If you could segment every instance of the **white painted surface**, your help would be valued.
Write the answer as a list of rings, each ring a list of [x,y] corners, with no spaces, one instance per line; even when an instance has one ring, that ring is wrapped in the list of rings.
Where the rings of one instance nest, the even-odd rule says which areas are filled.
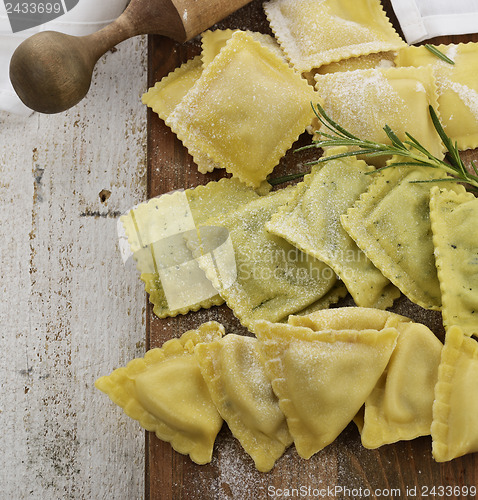
[[[144,497],[144,435],[138,424],[130,419],[93,385],[96,378],[144,353],[145,325],[145,301],[144,290],[136,274],[123,266],[116,240],[116,222],[118,214],[146,198],[146,111],[140,99],[146,88],[146,38],[137,38],[120,44],[116,52],[107,54],[97,65],[91,90],[86,99],[68,112],[50,116],[35,114],[28,118],[0,113],[0,378],[1,382],[0,405],[0,499],[77,499],[134,499]],[[102,203],[99,195],[102,190],[111,191],[110,197]]]

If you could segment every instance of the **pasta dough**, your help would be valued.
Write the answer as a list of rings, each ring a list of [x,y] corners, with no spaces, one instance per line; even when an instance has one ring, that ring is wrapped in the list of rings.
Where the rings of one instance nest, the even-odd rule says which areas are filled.
[[[225,46],[227,41],[234,35],[232,34],[240,30],[224,29],[226,30],[209,30],[202,33],[201,37],[202,49],[201,57],[204,66],[207,66],[219,53],[221,49]],[[273,52],[282,59],[286,60],[281,48],[272,36],[258,32],[246,30],[245,33]]]
[[[478,234],[476,228],[478,217],[478,199],[471,193],[449,191],[436,186],[432,189],[430,202],[431,214],[431,224],[435,249],[435,255],[442,296],[443,321],[446,328],[456,325],[460,326],[467,335],[478,335]]]
[[[394,67],[393,61],[396,56],[396,52],[379,52],[381,53],[376,53],[342,60],[328,64],[329,65],[322,66],[315,71],[319,74],[324,74],[348,71],[382,68]]]
[[[437,48],[455,63],[452,65],[440,59],[423,47],[410,46],[400,50],[395,61],[398,66],[413,66],[417,67],[430,66],[433,70],[436,79],[440,117],[444,129],[454,144],[456,140],[459,150],[472,149],[478,147],[478,82],[476,76],[478,69],[478,44],[474,43],[460,44],[438,45]]]
[[[310,103],[317,100],[314,90],[279,57],[243,32],[236,32],[210,64],[206,67],[195,85],[167,118],[166,122],[190,151],[200,151],[249,186],[258,187],[266,178],[293,143],[311,122],[313,113]]]
[[[429,435],[432,421],[432,408],[434,397],[434,388],[437,381],[442,345],[435,335],[424,325],[411,322],[399,322],[396,327],[399,333],[397,344],[392,354],[387,368],[380,378],[366,402],[362,421],[359,425],[363,447],[374,448],[401,440],[410,440],[422,435]]]
[[[439,369],[438,382],[435,388],[435,401],[433,405],[433,422],[431,427],[433,455],[436,461],[441,462],[447,461],[460,456],[478,451],[478,425],[476,417],[478,410],[478,394],[476,389],[478,385],[478,343],[471,337],[466,336],[458,326],[453,326],[447,331]]]
[[[203,68],[201,57],[199,55],[185,63],[158,82],[143,95],[142,102],[156,112],[161,119],[166,120],[176,107],[184,98],[202,74]],[[204,173],[211,172],[216,168],[221,167],[199,150],[195,150],[192,145],[189,152],[195,159],[199,172]]]
[[[288,320],[291,325],[306,327],[315,331],[328,330],[362,330],[367,329],[380,330],[390,327],[395,327],[400,323],[411,322],[409,318],[391,312],[373,308],[353,307],[342,307],[313,312],[311,315],[299,316],[291,315]]]
[[[120,218],[121,223],[124,228],[130,249],[136,262],[151,302],[154,306],[153,311],[160,318],[177,315],[223,303],[222,299],[201,270],[186,243],[184,236],[191,232],[196,235],[198,226],[203,224],[208,217],[221,215],[259,197],[257,193],[235,179],[222,179],[193,189],[166,194],[139,205]],[[165,291],[164,286],[166,282],[170,283],[172,289]],[[174,273],[168,275],[168,269],[172,269]]]
[[[172,447],[180,453],[189,455],[194,462],[203,464],[211,461],[214,441],[222,425],[222,420],[213,403],[194,354],[194,346],[200,343],[213,341],[222,337],[224,333],[223,326],[215,322],[202,324],[199,329],[186,332],[180,338],[167,341],[162,347],[148,351],[144,357],[133,360],[127,366],[114,370],[110,375],[99,378],[95,383],[96,387],[107,394],[111,400],[121,407],[129,417],[139,421],[140,425],[149,431],[155,432],[158,438],[171,443]]]
[[[434,77],[431,68],[390,68],[384,69],[358,70],[349,72],[340,72],[323,75],[316,75],[316,90],[324,102],[324,110],[334,121],[359,138],[387,144],[392,143],[383,129],[385,125],[389,125],[401,140],[406,140],[406,131],[438,158],[443,158],[443,146],[430,117],[429,110],[430,105],[438,110],[438,104]]]
[[[424,325],[412,322],[409,318],[390,312],[371,308],[351,307],[345,307],[314,312],[307,316],[289,316],[289,323],[295,326],[308,327],[315,331],[354,329],[358,330],[396,328],[399,334],[387,367],[365,402],[364,410],[353,419],[359,428],[363,446],[367,448],[376,448],[383,445],[401,440],[409,440],[429,433],[432,420],[432,405],[434,397],[434,388],[437,380],[442,344],[430,330]]]
[[[142,96],[142,102],[153,110],[162,120],[166,120],[175,108],[182,100],[202,74],[203,66],[202,61],[200,56],[196,56],[171,72],[152,87]]]
[[[347,296],[348,292],[347,289],[343,283],[338,280],[335,284],[324,296],[302,310],[295,313],[297,315],[302,316],[302,315],[306,316],[312,313],[317,311],[326,310],[332,305],[337,303],[341,299]]]
[[[273,31],[284,51],[297,71],[305,72],[329,63],[352,57],[379,52],[396,50],[406,45],[395,31],[385,14],[379,0],[272,0],[264,4],[264,9]]]
[[[425,308],[439,310],[441,306],[441,292],[436,270],[429,212],[430,190],[430,180],[446,178],[446,173],[427,167],[395,167],[383,171],[356,204],[341,218],[343,226],[379,270],[413,302]],[[447,186],[456,191],[465,189],[451,182]]]
[[[230,334],[215,342],[198,345],[195,352],[200,365],[202,374],[208,386],[212,398],[219,412],[226,422],[234,435],[240,442],[245,450],[253,459],[258,470],[263,472],[268,471],[273,467],[275,462],[292,442],[284,416],[279,407],[278,401],[267,378],[255,338]]]
[[[266,225],[266,230],[284,238],[296,247],[329,265],[343,282],[358,306],[370,307],[376,304],[384,290],[390,283],[358,247],[341,225],[340,216],[348,210],[374,179],[366,173],[374,169],[364,162],[350,157],[327,161],[324,165],[313,167],[311,174],[304,176],[304,182],[297,185],[293,199],[281,208]],[[330,154],[341,153],[341,149],[329,150]],[[392,297],[383,307],[390,307],[393,303]]]
[[[285,416],[298,453],[302,458],[308,458],[332,442],[348,424],[359,410],[374,387],[386,366],[395,345],[398,333],[394,328],[385,329],[379,332],[375,330],[354,331],[348,330],[315,332],[307,328],[283,324],[274,324],[264,321],[257,321],[253,328],[260,341],[259,345],[266,360],[266,370]]]
[[[272,321],[279,321],[291,314],[301,310],[323,297],[332,287],[336,281],[335,273],[324,263],[300,251],[281,238],[270,234],[265,229],[265,224],[281,205],[285,204],[293,193],[293,189],[283,189],[253,201],[239,209],[224,216],[208,220],[207,225],[227,228],[235,253],[235,266],[238,274],[231,286],[224,287],[215,274],[216,264],[213,255],[200,261],[203,268],[215,287],[244,326],[250,328],[254,320],[265,319]],[[201,246],[193,250],[196,257],[201,253]]]

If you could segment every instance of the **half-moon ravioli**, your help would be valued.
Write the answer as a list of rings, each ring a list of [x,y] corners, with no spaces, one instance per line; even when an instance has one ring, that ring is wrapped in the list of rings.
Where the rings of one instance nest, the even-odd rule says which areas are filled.
[[[283,324],[275,324],[259,320],[254,326],[254,331],[259,339],[261,350],[266,361],[266,370],[274,391],[278,397],[280,406],[285,416],[298,453],[302,458],[309,458],[335,440],[358,412],[371,392],[386,366],[395,345],[398,333],[396,329],[390,328],[380,331],[372,330],[354,331],[348,330],[315,332],[307,328]]]
[[[434,333],[424,325],[412,322],[401,322],[396,325],[399,334],[396,345],[386,369],[380,378],[369,397],[366,399],[362,423],[358,423],[363,447],[374,448],[401,440],[410,440],[423,435],[429,435],[432,421],[432,407],[434,399],[434,388],[437,381],[442,345]]]
[[[430,434],[434,388],[437,380],[442,344],[433,333],[424,325],[412,322],[409,318],[387,311],[372,308],[344,307],[315,312],[305,317],[289,316],[289,324],[307,327],[317,331],[329,329],[373,329],[380,330],[391,327],[396,328],[399,334],[396,345],[387,366],[370,395],[365,402],[364,411],[359,413],[354,419],[361,433],[362,444],[368,448],[374,448],[401,440],[408,440],[423,435]]]
[[[435,255],[442,296],[442,309],[443,321],[446,328],[455,325],[459,325],[467,335],[478,335],[478,233],[476,225],[478,220],[478,199],[471,193],[458,193],[435,186],[431,192],[430,208],[431,224],[435,249]]]
[[[362,330],[366,329],[381,330],[388,327],[395,327],[400,322],[410,322],[410,319],[392,312],[374,308],[354,307],[337,307],[339,308],[326,309],[302,316],[290,315],[288,322],[294,326],[300,326],[309,328],[315,331],[330,330]]]
[[[279,407],[278,401],[266,376],[264,367],[257,344],[257,338],[228,334],[220,340],[205,344],[199,344],[196,348],[195,353],[200,365],[202,374],[208,386],[212,398],[219,412],[228,425],[232,433],[240,442],[244,449],[253,459],[258,470],[263,472],[268,471],[273,467],[275,462],[292,442],[284,415]]]
[[[433,422],[431,427],[433,456],[437,462],[448,461],[466,454],[478,452],[478,421],[475,417],[478,413],[478,342],[472,337],[467,337],[459,326],[454,325],[449,328],[446,334],[438,375],[438,380],[435,390],[435,400],[433,406]]]
[[[147,430],[155,433],[159,439],[170,442],[173,448],[180,453],[189,455],[194,462],[203,464],[211,461],[214,441],[222,425],[222,420],[214,405],[194,354],[194,349],[197,344],[211,342],[224,336],[224,328],[219,323],[210,322],[202,325],[197,329],[186,332],[178,339],[169,340],[160,348],[153,349],[147,352],[144,357],[133,360],[125,367],[116,369],[110,375],[98,378],[94,385],[109,396],[111,400],[121,407],[129,417],[139,421],[140,425]]]

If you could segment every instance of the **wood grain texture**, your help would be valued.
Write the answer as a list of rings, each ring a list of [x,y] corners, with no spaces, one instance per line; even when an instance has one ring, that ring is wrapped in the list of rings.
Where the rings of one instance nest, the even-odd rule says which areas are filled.
[[[263,474],[256,471],[252,462],[225,426],[217,438],[212,462],[204,466],[198,466],[185,457],[173,451],[168,443],[163,443],[151,433],[147,433],[146,476],[146,496],[149,500],[270,498],[271,488],[349,488],[335,496],[328,493],[322,498],[360,498],[359,489],[370,489],[372,498],[379,498],[378,489],[384,498],[403,497],[416,498],[421,498],[424,487],[464,485],[476,485],[478,481],[476,454],[454,460],[444,464],[435,463],[431,455],[431,437],[425,437],[382,447],[377,450],[368,450],[362,447],[357,429],[351,423],[336,441],[307,461],[299,458],[292,446],[269,473]],[[186,150],[164,123],[153,112],[148,113],[148,196],[152,197],[178,188],[188,188],[217,179],[224,174],[220,171],[205,175],[200,174]],[[216,320],[224,324],[228,333],[247,333],[227,307],[223,306],[164,320],[157,319],[148,305],[147,320],[148,348],[157,347],[170,338],[179,336],[185,331],[209,320]],[[160,37],[149,37],[149,87],[191,57],[200,53],[200,42],[196,39],[182,46]],[[220,24],[220,28],[229,27],[269,32],[260,1],[256,0]],[[403,298],[395,303],[394,310],[427,325],[443,340],[443,330],[440,314],[422,309]],[[309,170],[304,163],[311,157],[304,153],[300,155],[289,152],[274,171],[274,176]],[[477,35],[456,37],[443,37],[433,41],[446,43],[470,40],[478,41]],[[383,3],[393,23],[398,26],[388,1]],[[477,151],[465,153],[467,159],[478,158]],[[306,136],[301,136],[299,144],[310,139]],[[312,492],[301,498],[315,498]],[[417,494],[413,497],[413,487],[417,487]],[[452,495],[447,498],[465,498]]]
[[[53,116],[34,114],[27,118],[0,113],[0,202],[1,220],[0,261],[2,277],[0,283],[0,348],[2,360],[0,366],[2,389],[0,396],[1,499],[133,499],[142,497],[144,489],[144,436],[140,428],[103,394],[94,388],[94,380],[144,353],[145,323],[144,290],[135,272],[124,267],[117,247],[116,226],[118,215],[146,197],[146,113],[140,99],[146,87],[146,38],[137,38],[121,45],[98,62],[90,95],[81,104],[65,113]]]

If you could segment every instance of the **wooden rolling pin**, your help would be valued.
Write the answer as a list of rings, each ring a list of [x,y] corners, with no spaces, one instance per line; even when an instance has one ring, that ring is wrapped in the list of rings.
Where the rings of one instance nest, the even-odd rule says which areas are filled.
[[[94,67],[100,57],[117,44],[131,37],[142,34],[157,34],[167,36],[181,43],[191,39],[246,4],[251,0],[131,0],[124,12],[113,22],[98,32],[85,36],[77,37],[51,31],[39,32],[26,40],[15,50],[10,63],[10,77],[13,87],[24,104],[36,111],[44,113],[55,113],[63,111],[78,103],[88,93]]]

